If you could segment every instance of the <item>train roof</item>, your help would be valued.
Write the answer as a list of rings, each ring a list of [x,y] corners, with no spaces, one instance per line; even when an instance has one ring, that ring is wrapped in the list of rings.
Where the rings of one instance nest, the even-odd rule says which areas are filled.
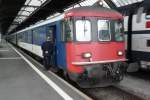
[[[32,29],[38,27],[54,22],[62,19],[65,17],[78,16],[90,16],[95,17],[93,16],[98,17],[100,17],[114,19],[122,19],[123,17],[120,13],[114,10],[102,7],[94,7],[96,6],[92,7],[86,6],[87,7],[83,7],[75,8],[70,10],[64,14],[62,14],[58,16],[51,19],[46,20],[40,23],[38,23],[29,27],[26,28],[17,32],[16,34],[19,33]]]
[[[78,16],[85,16],[100,17],[104,18],[117,19],[122,19],[123,17],[120,13],[116,11],[111,9],[98,6],[87,6],[83,7],[75,8],[71,10],[69,10],[69,11],[65,13],[65,17]]]
[[[21,30],[16,33],[17,34],[25,31],[39,27],[45,25],[49,24],[50,23],[54,23],[52,22],[58,21],[64,18],[64,14],[62,14],[60,15],[50,19],[48,19],[42,22],[38,23],[26,28]]]

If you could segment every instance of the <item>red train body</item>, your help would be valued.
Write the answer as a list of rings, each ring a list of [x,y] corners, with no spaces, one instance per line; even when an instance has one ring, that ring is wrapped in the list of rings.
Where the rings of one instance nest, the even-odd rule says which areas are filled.
[[[72,27],[76,29],[72,31],[74,32],[71,34],[77,38],[71,40],[74,40],[66,43],[67,69],[69,73],[69,77],[73,80],[77,82],[81,87],[106,86],[111,85],[123,79],[124,67],[124,61],[126,60],[125,55],[125,47],[123,29],[123,24],[122,22],[123,18],[121,14],[113,10],[101,7],[83,7],[79,8],[76,8],[72,10],[71,10],[65,14],[65,19],[67,20],[71,20],[73,24]],[[81,35],[83,30],[84,34],[83,32],[84,35]],[[90,34],[89,36],[87,35]],[[83,37],[82,39],[80,38]]]

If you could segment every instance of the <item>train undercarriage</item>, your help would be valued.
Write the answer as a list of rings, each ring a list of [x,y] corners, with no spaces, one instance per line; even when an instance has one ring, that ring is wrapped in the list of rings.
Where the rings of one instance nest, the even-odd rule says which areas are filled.
[[[113,63],[109,63],[101,64],[85,65],[84,67],[85,69],[84,73],[78,74],[73,73],[69,73],[69,78],[74,81],[77,82],[78,85],[83,88],[100,87],[104,87],[112,85],[117,83],[121,81],[122,80],[123,80],[124,75],[126,68],[125,63],[123,62],[117,62]]]

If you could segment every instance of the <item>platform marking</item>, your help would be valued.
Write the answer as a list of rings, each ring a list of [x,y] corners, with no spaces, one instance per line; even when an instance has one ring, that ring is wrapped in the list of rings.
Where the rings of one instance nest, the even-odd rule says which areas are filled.
[[[20,57],[4,57],[0,58],[0,60],[14,60],[23,59]]]
[[[86,99],[84,100],[94,100],[82,92],[80,91],[76,88],[70,84],[66,81],[61,78],[56,74],[49,70],[48,72],[61,81],[69,87],[76,92],[81,96],[84,98]],[[44,66],[43,65],[39,63],[34,59],[33,58],[26,54],[26,56],[27,56],[31,59],[32,59],[34,63],[36,63],[39,67],[44,68]]]
[[[11,45],[9,44],[15,52],[19,54],[29,65],[32,69],[34,69],[41,77],[42,78],[56,91],[60,96],[64,98],[64,100],[73,100],[73,98],[71,97],[65,92],[57,85],[51,80],[49,79],[51,78],[49,78],[44,74],[37,68],[26,58],[17,50]]]
[[[89,97],[74,87],[64,80],[59,77],[54,73],[50,71],[48,71],[48,72],[60,80],[64,83],[69,87],[80,95],[87,100],[93,100],[93,99]]]
[[[66,81],[61,78],[56,74],[49,70],[48,72],[61,81],[69,87],[76,92],[81,96],[84,98],[86,99],[84,100],[93,100],[93,99],[87,96],[87,95],[80,91],[76,88],[74,87]],[[29,56],[28,55],[27,56],[31,58],[29,59],[32,59],[35,63],[39,65],[39,67],[43,68],[43,65],[39,63]]]

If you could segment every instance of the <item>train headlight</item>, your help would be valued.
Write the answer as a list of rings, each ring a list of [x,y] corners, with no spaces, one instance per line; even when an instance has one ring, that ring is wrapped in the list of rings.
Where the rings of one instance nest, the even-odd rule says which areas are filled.
[[[123,56],[123,51],[118,51],[117,55],[118,53],[118,56]]]
[[[92,54],[90,53],[83,53],[82,57],[83,55],[83,58],[91,58],[92,56]]]

